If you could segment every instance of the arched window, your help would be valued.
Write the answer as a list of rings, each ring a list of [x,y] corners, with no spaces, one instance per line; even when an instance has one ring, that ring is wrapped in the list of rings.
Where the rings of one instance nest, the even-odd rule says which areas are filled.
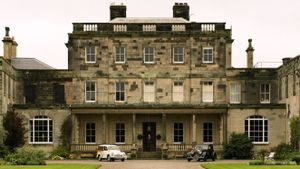
[[[46,116],[35,116],[35,117],[29,120],[29,139],[30,137],[29,143],[43,144],[52,143],[53,141],[53,124],[52,119]]]
[[[248,117],[245,121],[245,132],[247,135],[251,140],[254,144],[257,143],[268,143],[268,120],[264,117],[255,115]]]

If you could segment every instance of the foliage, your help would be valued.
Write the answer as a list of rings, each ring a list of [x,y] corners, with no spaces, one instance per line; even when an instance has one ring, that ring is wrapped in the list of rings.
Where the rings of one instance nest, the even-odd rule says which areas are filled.
[[[284,143],[280,144],[276,147],[274,158],[274,159],[279,160],[284,160],[288,159],[290,154],[292,151],[292,146],[288,144]]]
[[[299,131],[300,125],[300,118],[298,117],[293,117],[290,122],[290,130],[291,134],[290,132],[291,137],[290,139],[291,145],[294,151],[295,150],[299,150],[300,133],[300,129]]]
[[[25,128],[23,124],[23,118],[17,113],[13,110],[8,110],[5,116],[4,115],[3,124],[4,128],[7,132],[6,138],[4,142],[4,143],[10,150],[14,150],[15,148],[23,146],[25,142],[24,140]]]
[[[252,160],[254,161],[250,161],[249,164],[250,165],[265,165],[265,162],[262,160]]]
[[[297,165],[300,165],[300,155],[296,155],[292,157],[291,160],[296,162]]]
[[[246,135],[242,133],[238,134],[233,133],[231,136],[231,137],[228,144],[224,144],[223,151],[224,149],[224,158],[227,159],[237,158],[238,159],[249,159],[251,158],[253,153],[252,148],[253,150],[253,145],[251,141]]]
[[[39,150],[29,146],[24,146],[26,147],[18,148],[16,151],[16,152],[10,154],[5,157],[5,161],[6,161],[13,165],[44,165],[45,163],[45,156],[46,154],[41,150]]]
[[[254,159],[257,160],[264,160],[264,158],[268,155],[268,151],[264,149],[262,149],[258,151],[254,154]]]
[[[99,165],[95,164],[46,164],[48,165],[36,166],[18,166],[6,165],[0,166],[0,169],[95,169],[99,168]]]
[[[0,158],[4,158],[7,154],[9,154],[10,151],[9,150],[5,145],[0,145]]]
[[[69,158],[70,154],[70,151],[64,147],[62,146],[57,147],[53,152],[52,151],[51,158],[52,158],[56,156],[58,156],[64,158]]]
[[[71,138],[70,140],[72,133],[72,129],[73,127],[72,120],[71,116],[68,116],[64,121],[63,125],[61,127],[61,135],[60,137],[62,145],[63,146],[69,150],[70,150],[71,142]]]

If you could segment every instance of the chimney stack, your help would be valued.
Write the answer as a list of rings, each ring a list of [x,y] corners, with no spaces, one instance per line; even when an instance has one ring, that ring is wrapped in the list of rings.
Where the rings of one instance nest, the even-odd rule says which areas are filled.
[[[175,3],[175,5],[173,7],[173,18],[176,18],[181,17],[189,21],[190,17],[189,11],[189,7],[187,3]]]
[[[122,4],[120,5],[116,5],[112,4],[110,7],[110,20],[112,20],[119,17],[124,18],[126,18],[126,6]]]
[[[253,68],[253,56],[254,48],[252,46],[252,39],[248,39],[248,44],[249,42],[248,47],[246,50],[247,54],[247,68]]]
[[[9,59],[14,58],[17,56],[17,47],[18,45],[12,36],[12,39],[9,35],[10,28],[9,27],[5,27],[5,35],[2,41],[3,41],[3,56],[5,59]]]

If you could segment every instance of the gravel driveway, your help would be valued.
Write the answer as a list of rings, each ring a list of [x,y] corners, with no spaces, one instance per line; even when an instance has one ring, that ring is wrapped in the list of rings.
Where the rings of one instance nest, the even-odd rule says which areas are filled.
[[[101,164],[101,165],[100,169],[202,169],[201,165],[200,167],[200,162],[196,162],[192,161],[193,162],[188,162],[185,160],[127,160],[124,162],[119,161],[111,162],[103,161],[99,162],[98,160],[50,160],[46,162],[49,163],[70,163],[91,164]]]

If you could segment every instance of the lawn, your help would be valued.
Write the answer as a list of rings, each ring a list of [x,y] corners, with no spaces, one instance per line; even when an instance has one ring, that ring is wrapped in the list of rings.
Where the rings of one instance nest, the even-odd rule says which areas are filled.
[[[27,165],[20,166],[14,165],[0,165],[0,169],[95,169],[99,168],[99,165],[91,164],[49,164],[45,165]]]
[[[300,169],[300,165],[296,166],[298,165],[257,165],[239,164],[202,164],[202,167],[206,169]]]

